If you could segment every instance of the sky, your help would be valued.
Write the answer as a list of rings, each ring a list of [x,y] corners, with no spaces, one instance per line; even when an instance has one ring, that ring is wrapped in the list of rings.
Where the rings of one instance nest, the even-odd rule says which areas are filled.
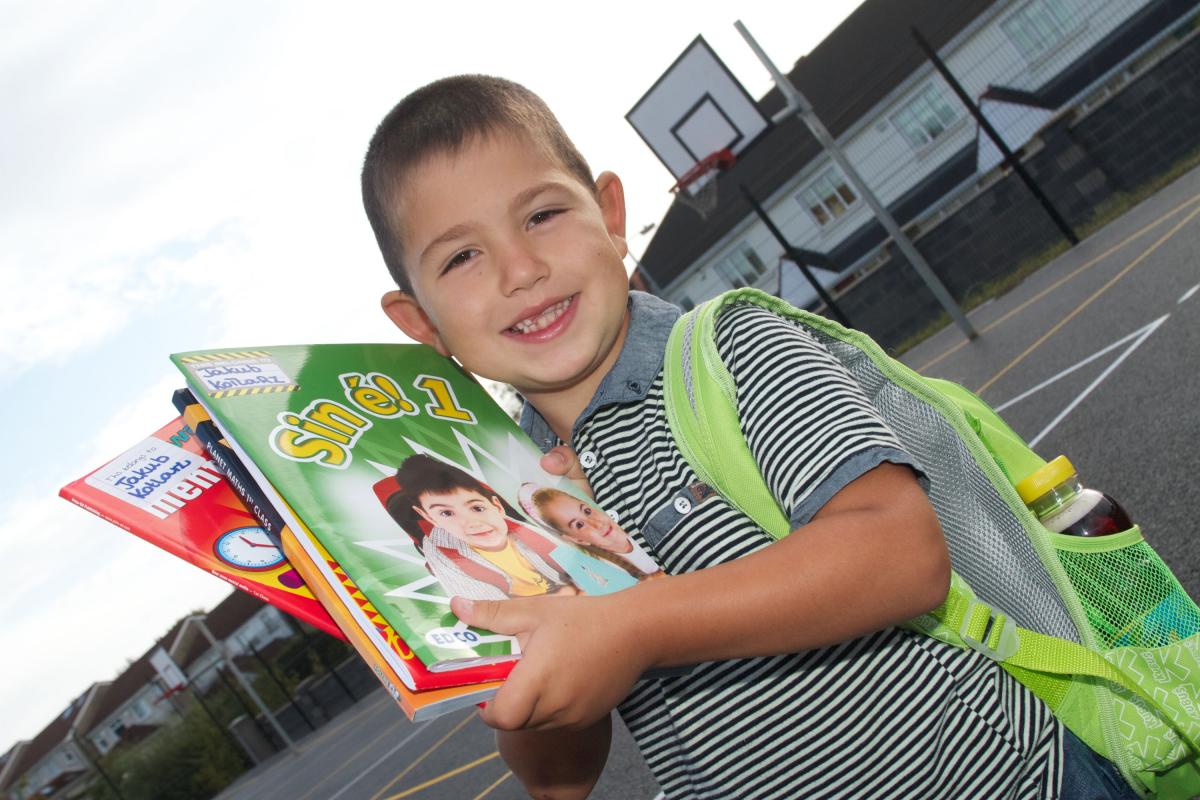
[[[358,2],[354,3],[109,0],[35,3],[0,0],[0,369],[0,406],[7,456],[0,470],[0,562],[7,567],[0,609],[0,749],[35,736],[95,681],[112,680],[184,614],[216,605],[230,591],[226,584],[56,497],[58,489],[134,445],[173,417],[169,393],[182,383],[166,356],[184,350],[307,342],[401,341],[377,303],[390,284],[359,201],[361,155],[378,121],[404,94],[446,74],[482,72],[518,80],[545,98],[594,170],[621,174],[626,189],[631,250],[640,255],[649,239],[638,232],[666,213],[673,179],[623,117],[696,35],[701,34],[755,98],[771,88],[770,77],[732,25],[739,17],[776,64],[786,71],[855,8],[858,0],[646,3],[565,4]]]

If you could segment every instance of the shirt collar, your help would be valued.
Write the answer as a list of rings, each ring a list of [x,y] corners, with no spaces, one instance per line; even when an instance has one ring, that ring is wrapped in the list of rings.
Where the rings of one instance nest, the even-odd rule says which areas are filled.
[[[630,290],[629,300],[630,320],[621,351],[615,364],[602,380],[592,399],[573,424],[573,436],[596,411],[607,405],[638,401],[644,399],[661,370],[667,342],[672,326],[681,313],[679,308],[650,294]],[[522,411],[520,425],[544,453],[558,444],[558,438],[538,411],[526,401]]]

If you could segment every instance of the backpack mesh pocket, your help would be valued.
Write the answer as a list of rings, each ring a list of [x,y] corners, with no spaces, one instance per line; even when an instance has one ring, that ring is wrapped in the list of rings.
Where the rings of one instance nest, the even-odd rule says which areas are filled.
[[[1179,641],[1200,632],[1200,611],[1159,557],[1136,529],[1116,536],[1091,539],[1051,534],[1057,555],[1079,597],[1089,621],[1104,648],[1129,646],[1160,647]]]

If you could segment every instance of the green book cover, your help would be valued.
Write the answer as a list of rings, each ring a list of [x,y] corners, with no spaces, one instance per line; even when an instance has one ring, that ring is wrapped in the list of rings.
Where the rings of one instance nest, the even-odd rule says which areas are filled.
[[[510,660],[518,655],[515,639],[464,626],[449,610],[451,593],[482,600],[555,593],[599,593],[617,590],[659,573],[650,559],[602,512],[587,503],[568,481],[545,473],[538,464],[541,453],[483,388],[454,362],[423,345],[369,344],[327,344],[199,351],[171,355],[194,393],[263,484],[281,494],[280,513],[293,516],[299,539],[319,565],[329,565],[304,532],[315,538],[351,579],[361,595],[343,589],[341,598],[368,634],[378,636],[374,613],[382,615],[430,670],[449,669],[487,661]],[[329,568],[330,584],[343,587],[338,575]]]

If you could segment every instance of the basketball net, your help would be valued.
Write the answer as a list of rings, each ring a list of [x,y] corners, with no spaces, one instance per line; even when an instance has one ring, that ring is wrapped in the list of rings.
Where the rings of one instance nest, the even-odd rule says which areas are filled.
[[[707,156],[686,172],[670,190],[675,196],[675,200],[697,212],[703,220],[707,220],[709,214],[716,209],[719,202],[718,183],[719,172],[731,167],[736,160],[730,149],[722,149]]]

